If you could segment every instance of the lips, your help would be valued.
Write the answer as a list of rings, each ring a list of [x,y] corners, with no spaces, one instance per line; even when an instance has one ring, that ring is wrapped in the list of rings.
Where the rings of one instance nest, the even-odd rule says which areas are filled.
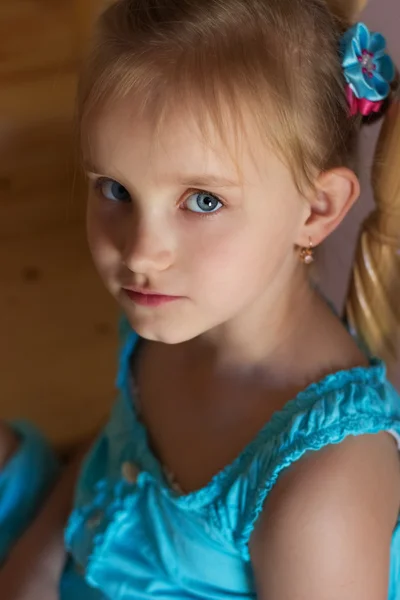
[[[182,297],[176,296],[172,296],[163,294],[156,292],[139,291],[132,289],[126,289],[125,287],[124,291],[127,296],[136,304],[142,306],[155,307],[170,303],[178,300]]]

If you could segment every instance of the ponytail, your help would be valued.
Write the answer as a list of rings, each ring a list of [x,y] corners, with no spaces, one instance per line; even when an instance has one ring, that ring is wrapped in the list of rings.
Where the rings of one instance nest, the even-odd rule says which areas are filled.
[[[376,204],[375,208],[362,225],[355,256],[345,310],[346,321],[351,331],[365,346],[371,354],[383,358],[388,366],[390,374],[394,374],[400,359],[400,163],[400,102],[399,85],[397,89],[386,105],[385,118],[377,145],[372,172],[372,185]],[[340,21],[355,22],[358,18],[359,14],[366,6],[368,0],[327,0],[330,9]]]
[[[371,353],[383,358],[393,374],[400,357],[400,167],[399,163],[400,151],[400,102],[397,94],[387,112],[376,150],[372,174],[372,182],[376,205],[375,209],[362,225],[354,262],[351,282],[346,305],[346,317],[351,330],[364,342]]]

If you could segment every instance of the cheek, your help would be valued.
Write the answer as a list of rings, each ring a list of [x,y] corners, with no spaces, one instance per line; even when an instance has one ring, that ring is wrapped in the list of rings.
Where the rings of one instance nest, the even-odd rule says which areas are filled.
[[[101,231],[98,226],[97,219],[96,221],[95,216],[91,210],[89,204],[87,209],[86,224],[86,230],[89,247],[92,254],[96,252],[99,242],[102,236]]]
[[[114,215],[107,215],[95,199],[89,198],[87,210],[87,217],[86,226],[88,243],[91,254],[96,267],[102,277],[107,278],[115,269],[115,267],[119,260],[120,254],[119,247],[120,243],[119,239],[120,235],[118,232],[120,228]]]
[[[97,268],[100,269],[103,261],[102,256],[107,245],[107,238],[105,235],[104,229],[98,220],[96,214],[88,206],[86,227],[88,244],[93,259]]]
[[[252,290],[263,284],[276,270],[286,249],[287,244],[280,232],[278,227],[272,227],[265,224],[252,225],[244,224],[207,235],[204,234],[198,238],[194,237],[190,242],[190,249],[187,255],[189,259],[185,269],[191,280],[197,288],[205,292],[210,300],[220,298],[222,294],[228,297],[234,295],[245,287],[250,294]]]
[[[124,228],[123,224],[126,219],[126,208],[119,204],[103,203],[97,199],[93,193],[89,198],[87,209],[87,233],[89,245],[92,252],[98,252],[103,248],[112,248],[117,249],[120,247]]]

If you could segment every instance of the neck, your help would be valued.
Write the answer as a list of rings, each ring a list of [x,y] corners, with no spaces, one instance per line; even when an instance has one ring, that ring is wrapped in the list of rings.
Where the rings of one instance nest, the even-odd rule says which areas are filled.
[[[213,369],[220,370],[233,369],[244,372],[262,364],[270,372],[277,373],[287,371],[287,366],[299,352],[304,352],[304,345],[315,308],[321,301],[319,295],[310,285],[307,274],[304,269],[298,269],[286,286],[280,285],[257,298],[251,306],[231,320],[202,335],[193,342],[193,349],[204,355],[205,350],[208,357],[208,363],[213,365]]]

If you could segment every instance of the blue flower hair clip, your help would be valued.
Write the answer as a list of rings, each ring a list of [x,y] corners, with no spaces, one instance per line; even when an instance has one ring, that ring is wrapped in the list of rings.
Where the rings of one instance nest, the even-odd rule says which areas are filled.
[[[390,95],[391,85],[395,77],[395,67],[393,61],[386,52],[386,40],[380,33],[370,32],[367,26],[363,23],[357,23],[343,35],[340,46],[342,63],[347,84],[346,88],[351,117],[358,114],[365,116],[380,111],[384,100]]]

